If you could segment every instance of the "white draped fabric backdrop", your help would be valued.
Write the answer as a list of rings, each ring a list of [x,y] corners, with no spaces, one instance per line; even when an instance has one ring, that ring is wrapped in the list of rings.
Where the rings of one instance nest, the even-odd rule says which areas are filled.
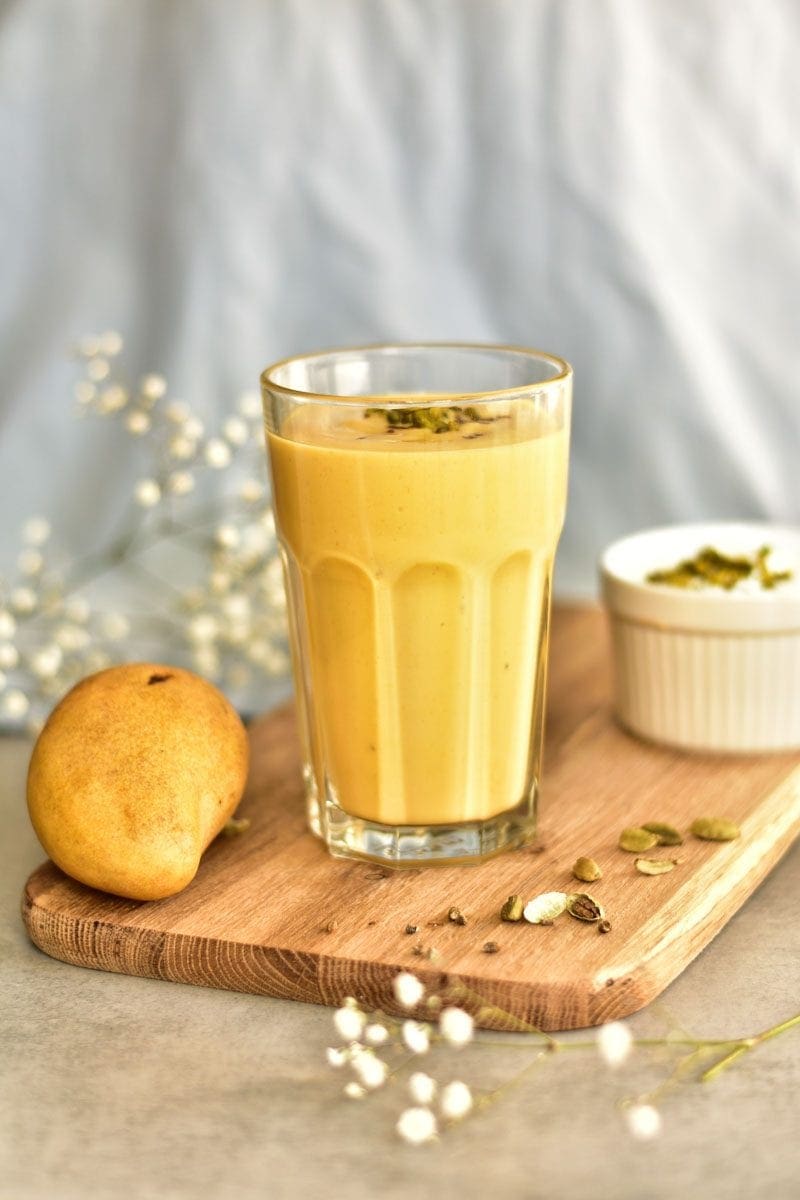
[[[0,479],[3,533],[0,569],[15,556],[19,524],[32,512],[50,516],[60,543],[77,554],[108,537],[140,472],[132,444],[101,421],[74,421],[70,392],[76,369],[64,351],[79,335],[115,327],[126,336],[124,366],[132,377],[156,369],[212,423],[271,359],[317,347],[391,339],[472,339],[536,345],[570,359],[576,378],[569,512],[558,561],[561,595],[593,593],[597,553],[613,537],[645,525],[709,517],[800,519],[800,5],[794,0],[165,0],[8,0],[0,5],[0,264]]]

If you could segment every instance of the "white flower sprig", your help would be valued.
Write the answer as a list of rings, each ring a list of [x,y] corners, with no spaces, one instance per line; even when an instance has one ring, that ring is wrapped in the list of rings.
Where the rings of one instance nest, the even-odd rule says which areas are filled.
[[[763,1042],[800,1027],[800,1013],[752,1037],[728,1040],[702,1040],[674,1031],[665,1037],[635,1040],[627,1024],[619,1020],[601,1026],[590,1040],[561,1040],[527,1025],[522,1044],[530,1047],[530,1036],[536,1040],[537,1056],[502,1086],[481,1093],[459,1078],[440,1083],[431,1072],[418,1069],[419,1057],[432,1053],[460,1050],[475,1037],[474,1017],[452,999],[467,1000],[482,1010],[513,1023],[513,1016],[483,1002],[481,997],[458,980],[450,982],[440,995],[429,994],[421,980],[408,971],[401,971],[393,978],[393,1000],[407,1011],[422,1006],[438,1016],[438,1026],[409,1018],[395,1021],[381,1013],[367,1014],[353,997],[348,997],[334,1015],[334,1028],[346,1045],[326,1049],[328,1065],[338,1069],[349,1065],[353,1077],[344,1084],[343,1094],[350,1099],[362,1099],[412,1068],[405,1087],[410,1104],[402,1108],[394,1126],[398,1136],[412,1147],[436,1143],[441,1135],[497,1100],[556,1049],[591,1050],[610,1068],[620,1068],[636,1049],[680,1050],[675,1070],[650,1093],[621,1100],[619,1106],[628,1134],[639,1142],[658,1138],[662,1128],[661,1099],[687,1077],[706,1083]],[[379,1057],[372,1047],[381,1045],[384,1057]],[[390,1070],[390,1055],[397,1061]]]
[[[204,423],[188,402],[169,397],[167,379],[151,372],[131,387],[118,376],[116,360],[123,348],[122,337],[114,331],[81,339],[77,351],[84,373],[73,388],[80,415],[115,421],[122,435],[140,443],[144,466],[132,489],[126,532],[85,559],[64,563],[53,545],[50,520],[38,514],[24,522],[14,576],[0,581],[0,720],[38,732],[50,707],[79,679],[116,661],[143,656],[139,646],[147,645],[149,654],[187,665],[237,696],[251,692],[261,676],[280,677],[288,673],[284,593],[273,516],[268,503],[260,399],[253,391],[243,394],[218,431],[207,434]],[[100,586],[121,591],[129,574],[151,581],[153,605],[130,613],[106,608],[99,599]],[[209,503],[198,499],[202,482],[229,473],[231,485]],[[173,545],[187,552],[179,558],[170,552]]]

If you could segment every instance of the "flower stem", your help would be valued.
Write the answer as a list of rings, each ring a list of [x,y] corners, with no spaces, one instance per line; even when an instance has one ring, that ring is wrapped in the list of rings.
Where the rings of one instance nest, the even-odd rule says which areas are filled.
[[[742,1039],[737,1042],[735,1047],[700,1075],[700,1082],[710,1082],[741,1057],[762,1043],[777,1037],[793,1028],[800,1027],[800,1012],[794,1016],[752,1037]]]

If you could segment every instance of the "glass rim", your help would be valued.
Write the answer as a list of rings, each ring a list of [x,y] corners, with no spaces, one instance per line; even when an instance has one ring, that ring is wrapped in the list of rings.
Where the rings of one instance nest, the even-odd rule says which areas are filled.
[[[314,404],[378,405],[386,407],[407,405],[410,399],[415,398],[416,406],[422,408],[455,401],[488,402],[548,389],[571,378],[573,374],[572,366],[565,360],[548,352],[513,344],[451,341],[413,341],[409,342],[390,342],[336,347],[289,356],[273,363],[262,371],[259,378],[262,388],[299,402]],[[557,372],[550,378],[508,388],[471,391],[431,392],[422,394],[397,392],[346,395],[293,388],[275,381],[272,377],[274,373],[292,364],[306,362],[331,356],[355,355],[372,351],[411,351],[415,350],[490,351],[518,355],[550,364]]]

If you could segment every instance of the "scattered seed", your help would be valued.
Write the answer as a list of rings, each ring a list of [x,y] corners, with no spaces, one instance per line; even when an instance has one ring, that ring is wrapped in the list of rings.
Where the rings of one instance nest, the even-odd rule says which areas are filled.
[[[410,935],[416,934],[419,930],[419,926],[415,924],[407,924],[405,928],[405,934]]]
[[[598,922],[598,932],[601,934],[605,934],[611,931],[612,927],[611,922],[606,919],[604,919]]]
[[[635,861],[635,867],[641,874],[652,876],[664,874],[674,869],[675,865],[677,865],[676,860],[668,859],[657,859],[637,858]]]
[[[604,908],[593,897],[584,893],[577,893],[569,896],[567,902],[566,909],[569,914],[577,919],[588,922],[601,921],[605,916]]]
[[[335,918],[331,918],[324,926],[324,932],[329,933],[333,933],[339,926],[339,920]]]
[[[250,828],[251,820],[245,817],[241,818],[232,817],[228,819],[222,830],[225,837],[235,837],[245,832]]]
[[[492,941],[487,941],[483,946],[483,952],[487,954],[494,954],[499,952],[500,947],[496,942]]]
[[[466,925],[467,921],[466,918],[459,908],[455,907],[451,907],[448,912],[448,918],[449,922],[462,926]]]
[[[546,921],[552,921],[564,912],[567,906],[568,897],[566,893],[557,891],[543,893],[529,901],[524,907],[523,916],[526,921],[533,924],[540,924]]]
[[[579,857],[576,861],[572,868],[572,874],[577,879],[584,882],[593,882],[599,880],[602,875],[601,869],[595,860],[587,857]]]
[[[635,853],[644,853],[658,844],[658,835],[641,827],[628,827],[622,830],[619,840],[619,847],[625,851]]]
[[[517,922],[522,918],[524,906],[524,903],[521,896],[517,894],[512,894],[503,905],[501,909],[500,916],[502,920],[512,922]]]
[[[691,831],[693,835],[703,840],[720,841],[731,841],[737,839],[740,835],[740,828],[732,821],[722,818],[698,818],[691,824]]]
[[[683,839],[679,831],[670,825],[665,823],[657,822],[647,822],[642,825],[643,829],[656,835],[659,845],[674,846],[683,844]]]

